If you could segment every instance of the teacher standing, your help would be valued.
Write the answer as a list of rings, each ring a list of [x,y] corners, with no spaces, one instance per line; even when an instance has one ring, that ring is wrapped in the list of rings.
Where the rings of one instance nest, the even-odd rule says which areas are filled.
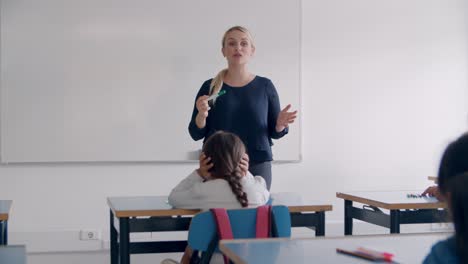
[[[206,139],[218,130],[228,131],[237,134],[243,141],[246,146],[249,157],[249,171],[254,175],[262,176],[266,180],[268,191],[271,187],[272,175],[271,169],[272,153],[271,147],[273,144],[272,139],[279,139],[288,133],[288,125],[294,122],[298,111],[289,111],[292,105],[288,105],[281,111],[279,99],[275,86],[268,78],[258,76],[248,71],[247,65],[255,52],[255,47],[250,32],[245,28],[238,25],[227,30],[222,39],[222,54],[227,59],[228,68],[221,71],[212,79],[205,81],[197,94],[194,108],[189,126],[190,135],[195,140]],[[208,97],[213,94],[217,94],[223,89],[226,93],[208,102]]]

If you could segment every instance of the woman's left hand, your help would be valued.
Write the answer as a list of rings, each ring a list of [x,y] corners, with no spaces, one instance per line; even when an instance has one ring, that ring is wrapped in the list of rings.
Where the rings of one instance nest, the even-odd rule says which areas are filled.
[[[297,116],[297,110],[292,112],[287,112],[290,110],[291,106],[289,103],[282,111],[280,111],[277,119],[276,126],[276,131],[279,132],[283,131],[288,125],[294,122]]]

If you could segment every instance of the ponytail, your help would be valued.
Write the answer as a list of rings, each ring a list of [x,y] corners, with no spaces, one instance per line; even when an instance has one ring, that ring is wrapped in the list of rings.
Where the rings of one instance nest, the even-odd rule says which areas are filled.
[[[223,69],[213,78],[210,84],[210,90],[209,95],[216,94],[219,92],[223,84],[224,78],[227,72],[227,69]],[[216,100],[216,97],[213,101],[214,104]]]

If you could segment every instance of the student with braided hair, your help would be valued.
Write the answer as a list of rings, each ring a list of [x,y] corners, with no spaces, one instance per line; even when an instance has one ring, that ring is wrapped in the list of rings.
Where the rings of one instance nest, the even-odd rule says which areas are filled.
[[[202,150],[206,157],[200,160],[200,168],[194,171],[177,185],[171,192],[168,199],[169,203],[176,208],[199,209],[221,208],[232,209],[247,207],[254,207],[266,204],[270,195],[264,179],[259,176],[252,176],[244,165],[242,159],[246,152],[246,148],[239,137],[232,133],[222,131],[218,131],[209,137],[205,142]],[[193,251],[187,247],[180,263],[189,263]],[[225,263],[221,254],[215,253],[209,263]],[[172,259],[164,259],[160,264],[178,264],[178,262]],[[207,167],[209,171],[204,171]]]
[[[229,209],[233,209],[245,207],[253,207],[265,204],[269,198],[269,191],[267,190],[265,180],[259,176],[253,176],[248,172],[243,169],[241,165],[246,149],[240,138],[232,133],[222,131],[218,131],[208,138],[203,147],[203,153],[210,158],[210,163],[212,167],[208,170],[208,174],[202,172],[198,169],[194,171],[186,178],[179,183],[171,192],[168,200],[171,205],[178,208],[189,208],[206,209],[218,207]]]

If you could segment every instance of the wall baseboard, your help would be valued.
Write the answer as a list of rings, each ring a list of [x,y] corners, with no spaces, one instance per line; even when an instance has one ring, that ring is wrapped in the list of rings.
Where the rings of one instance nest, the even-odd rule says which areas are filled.
[[[109,249],[109,233],[107,230],[103,232],[100,240],[80,240],[80,230],[67,230],[63,231],[45,231],[23,232],[9,232],[9,245],[19,244],[26,245],[27,253],[75,252],[86,251],[100,251]],[[161,232],[157,233],[140,233],[131,235],[131,241],[173,240],[185,239],[187,236],[187,232]],[[407,233],[434,232],[449,231],[453,229],[451,225],[446,223],[440,224],[401,225],[401,233]],[[353,226],[354,230],[353,234],[358,235],[381,234],[388,234],[390,230],[360,221],[354,221]],[[326,224],[326,236],[343,236],[344,230],[344,226],[342,221],[328,221]],[[315,232],[307,228],[293,228],[292,237],[302,238],[309,237],[315,237]]]
[[[62,252],[85,251],[93,251],[102,249],[102,244],[101,240],[80,240],[80,230],[67,230],[65,231],[44,231],[22,232],[9,232],[9,239],[8,243],[13,245],[16,244],[21,244],[25,245],[28,253]]]

